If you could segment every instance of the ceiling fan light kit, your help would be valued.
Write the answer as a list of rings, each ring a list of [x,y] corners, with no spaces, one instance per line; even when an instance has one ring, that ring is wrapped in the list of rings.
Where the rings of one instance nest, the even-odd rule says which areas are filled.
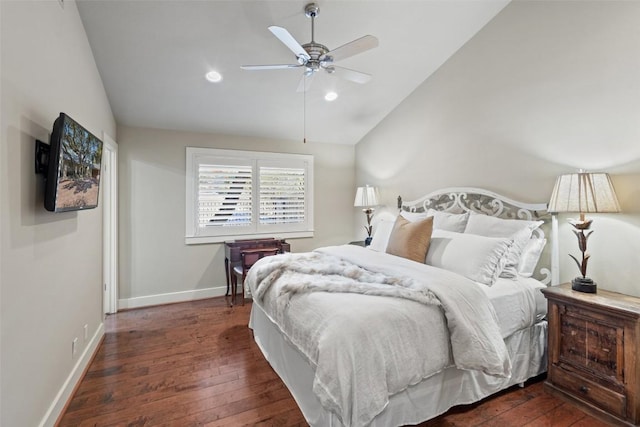
[[[310,87],[311,79],[319,70],[323,70],[332,75],[338,75],[348,80],[361,84],[367,83],[371,78],[370,74],[333,65],[338,61],[358,54],[378,46],[378,39],[372,35],[367,35],[343,45],[333,50],[329,50],[325,45],[316,42],[314,37],[315,25],[315,19],[319,13],[319,6],[315,3],[308,3],[304,9],[305,15],[311,19],[311,42],[302,45],[284,28],[270,25],[269,30],[296,55],[296,64],[250,65],[244,65],[240,68],[247,70],[266,70],[296,68],[304,68],[304,72],[297,90],[305,93]]]

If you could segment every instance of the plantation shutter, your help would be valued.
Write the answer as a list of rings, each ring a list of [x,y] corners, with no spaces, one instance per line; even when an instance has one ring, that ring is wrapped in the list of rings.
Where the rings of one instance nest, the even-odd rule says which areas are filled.
[[[229,227],[250,226],[252,221],[252,166],[246,165],[200,164],[198,170],[198,227]]]
[[[309,155],[241,151],[187,147],[186,210],[186,244],[221,242],[234,239],[269,237],[313,237],[313,157]]]
[[[259,197],[260,201],[259,224],[299,224],[305,222],[305,168],[277,167],[260,167],[260,178]]]

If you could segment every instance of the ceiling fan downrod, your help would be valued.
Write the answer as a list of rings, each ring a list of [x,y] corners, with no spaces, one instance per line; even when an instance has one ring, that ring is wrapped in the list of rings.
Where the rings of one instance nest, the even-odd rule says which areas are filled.
[[[319,14],[319,8],[317,4],[315,3],[310,3],[305,6],[305,15],[310,18],[311,18],[311,43],[315,43],[314,30],[315,17]]]
[[[306,67],[305,75],[310,75],[317,71],[321,68],[321,63],[320,59],[322,56],[324,64],[332,61],[331,57],[325,55],[330,51],[327,47],[321,44],[315,42],[315,17],[317,17],[319,13],[319,6],[315,3],[310,3],[305,6],[305,16],[311,19],[311,42],[302,45],[303,49],[307,52],[309,58],[302,58],[303,62],[300,64]],[[301,59],[298,58],[299,64]]]

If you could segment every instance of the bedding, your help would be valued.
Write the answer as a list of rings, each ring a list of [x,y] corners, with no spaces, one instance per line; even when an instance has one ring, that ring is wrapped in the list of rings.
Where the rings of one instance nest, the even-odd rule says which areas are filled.
[[[512,374],[510,378],[491,376],[478,371],[460,370],[451,366],[389,397],[389,403],[381,413],[375,417],[367,427],[386,427],[414,425],[444,413],[453,406],[473,403],[513,385],[521,383],[546,371],[547,362],[546,357],[547,321],[542,321],[528,328],[519,330],[504,340],[513,363]],[[334,413],[324,408],[313,391],[315,368],[283,335],[280,330],[268,317],[258,304],[254,304],[250,315],[249,326],[253,331],[256,343],[265,357],[286,385],[302,412],[308,424],[315,427],[346,427]]]
[[[249,273],[247,285],[254,296],[250,325],[259,348],[290,390],[310,425],[335,427],[350,426],[386,427],[420,423],[444,412],[455,405],[471,403],[546,371],[546,302],[539,289],[546,285],[531,277],[541,257],[546,241],[538,219],[546,216],[546,204],[520,203],[481,189],[450,188],[433,192],[408,204],[398,202],[403,217],[413,222],[433,216],[433,231],[425,259],[439,266],[428,265],[385,253],[395,221],[382,220],[378,222],[370,248],[350,246],[323,248],[308,254],[284,255],[265,259],[260,268]],[[499,258],[496,271],[508,263],[511,272],[478,281],[478,267],[496,260],[495,244],[498,240],[508,247]],[[544,260],[537,274],[547,284],[557,276],[558,259],[555,255],[551,260]],[[470,261],[477,265],[465,270],[463,265]],[[555,248],[555,230],[554,226],[550,244]],[[448,246],[453,238],[458,248]]]
[[[263,259],[253,267],[246,279],[255,301],[297,349],[315,366],[313,390],[325,408],[337,414],[343,424],[354,426],[366,425],[387,406],[389,397],[451,366],[467,370],[477,370],[494,376],[507,377],[511,374],[511,362],[497,322],[498,318],[485,293],[473,282],[455,273],[356,246],[327,247],[310,254],[287,254]]]
[[[547,311],[546,300],[540,289],[547,287],[536,279],[520,277],[517,280],[498,278],[492,286],[479,286],[491,302],[498,318],[498,324],[503,338],[510,336],[517,331],[529,327],[545,318]]]

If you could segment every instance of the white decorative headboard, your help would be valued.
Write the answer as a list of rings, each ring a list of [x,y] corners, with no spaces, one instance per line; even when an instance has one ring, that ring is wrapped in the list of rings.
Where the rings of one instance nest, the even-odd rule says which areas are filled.
[[[551,222],[551,231],[547,239],[551,250],[546,252],[540,260],[539,280],[548,285],[558,284],[559,280],[557,238],[557,223],[555,215],[548,214],[546,203],[533,204],[516,201],[487,190],[469,187],[453,187],[435,191],[416,200],[404,203],[399,195],[398,200],[398,207],[400,211],[417,212],[425,212],[430,209],[455,213],[461,213],[469,211],[505,219],[540,220],[546,221],[544,225],[533,232],[537,238],[545,238],[545,230],[549,230],[549,222]]]

